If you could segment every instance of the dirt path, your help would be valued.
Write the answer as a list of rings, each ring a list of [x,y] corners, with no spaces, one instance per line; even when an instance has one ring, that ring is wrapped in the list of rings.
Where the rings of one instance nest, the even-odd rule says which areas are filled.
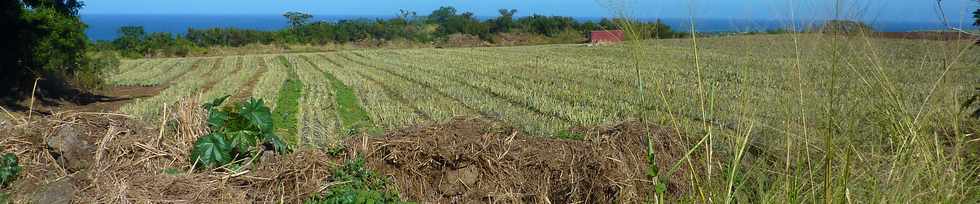
[[[198,60],[193,62],[192,68],[166,81],[154,86],[111,86],[107,88],[90,93],[82,93],[69,100],[38,99],[43,102],[35,103],[35,113],[45,115],[65,111],[94,112],[109,112],[116,111],[124,105],[137,99],[153,97],[171,86],[190,72],[199,68],[203,60]],[[29,106],[29,102],[23,101],[22,106]]]
[[[153,97],[157,95],[162,91],[169,87],[168,85],[160,85],[156,86],[114,86],[92,93],[81,94],[70,101],[58,101],[52,104],[35,104],[35,109],[36,113],[47,115],[57,112],[69,111],[88,112],[110,112],[115,111],[124,105],[132,101],[137,99]]]

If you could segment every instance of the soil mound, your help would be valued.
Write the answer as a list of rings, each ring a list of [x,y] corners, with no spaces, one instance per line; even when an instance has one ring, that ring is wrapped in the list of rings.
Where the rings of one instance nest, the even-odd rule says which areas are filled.
[[[498,202],[517,203],[631,203],[642,202],[654,195],[654,182],[646,174],[649,168],[647,157],[648,142],[652,141],[657,165],[664,169],[682,157],[686,147],[664,129],[635,122],[628,122],[608,127],[585,129],[578,131],[585,135],[584,140],[566,140],[527,136],[516,130],[483,120],[475,119],[458,120],[445,124],[407,129],[376,138],[362,137],[346,141],[352,152],[366,157],[367,167],[393,179],[404,199],[443,203],[494,203]],[[685,188],[684,172],[676,172],[667,183],[671,193],[682,192]]]

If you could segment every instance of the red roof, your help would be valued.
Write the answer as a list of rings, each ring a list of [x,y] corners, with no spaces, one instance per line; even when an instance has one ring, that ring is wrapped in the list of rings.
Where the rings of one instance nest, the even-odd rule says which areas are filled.
[[[591,43],[612,42],[620,42],[624,40],[624,32],[621,30],[605,30],[601,31],[594,31],[590,32],[589,38]]]

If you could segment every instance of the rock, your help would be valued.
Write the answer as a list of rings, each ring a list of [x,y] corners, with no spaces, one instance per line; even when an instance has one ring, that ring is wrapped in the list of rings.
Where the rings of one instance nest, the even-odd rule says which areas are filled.
[[[71,180],[70,178],[66,178],[55,182],[43,185],[40,191],[35,193],[33,199],[32,198],[33,203],[58,204],[66,204],[71,203],[75,195],[76,191],[76,187],[70,182]]]
[[[445,173],[445,176],[442,182],[440,189],[444,195],[460,195],[468,191],[468,189],[475,188],[476,183],[479,179],[480,173],[478,168],[472,165],[467,166],[459,169],[451,170]]]
[[[274,151],[268,150],[266,151],[264,151],[259,159],[259,162],[263,164],[268,164],[271,162],[276,162],[278,159],[277,155]]]
[[[80,131],[70,125],[66,125],[58,129],[55,135],[47,138],[47,144],[56,158],[57,162],[63,167],[73,171],[84,169],[89,167],[90,161],[93,157],[92,152],[93,147],[86,141],[80,137]]]

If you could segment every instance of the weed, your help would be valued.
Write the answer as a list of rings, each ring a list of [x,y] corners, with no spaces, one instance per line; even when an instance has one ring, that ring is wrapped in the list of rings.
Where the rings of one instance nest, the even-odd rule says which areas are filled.
[[[273,149],[279,153],[285,153],[289,151],[289,147],[274,133],[274,125],[270,111],[261,100],[251,99],[247,102],[219,109],[220,104],[229,96],[224,96],[203,105],[209,112],[207,121],[211,131],[208,135],[199,138],[195,143],[191,156],[196,165],[200,163],[200,168],[208,168],[236,163],[240,160],[251,157],[253,161],[260,156],[264,149]]]
[[[347,146],[343,144],[337,144],[333,146],[328,148],[327,149],[326,153],[331,156],[334,157],[338,157],[344,154],[347,148]]]
[[[321,195],[317,195],[306,201],[307,204],[335,204],[339,203],[350,204],[373,203],[404,203],[400,199],[398,193],[387,188],[386,179],[369,170],[364,167],[365,159],[359,158],[352,160],[348,160],[342,168],[335,169],[331,178],[332,182],[329,190],[325,193]]]
[[[22,170],[23,169],[19,166],[17,156],[11,153],[5,153],[0,160],[0,188],[6,187],[15,180],[17,179]]]

